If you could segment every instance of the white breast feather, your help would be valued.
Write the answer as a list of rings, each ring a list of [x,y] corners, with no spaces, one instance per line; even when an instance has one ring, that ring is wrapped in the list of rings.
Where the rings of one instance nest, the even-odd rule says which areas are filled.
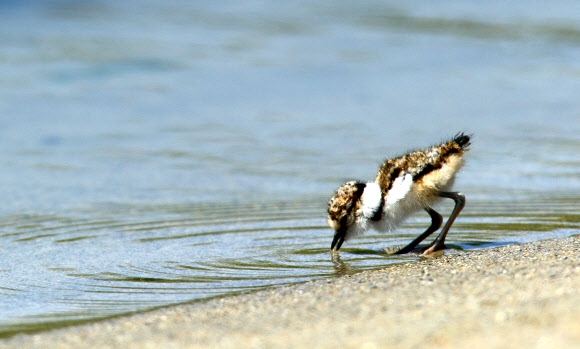
[[[383,211],[383,215],[380,221],[372,221],[371,218],[380,206],[382,191],[378,183],[374,182],[366,184],[363,194],[361,198],[362,202],[361,213],[357,222],[349,231],[346,238],[347,240],[355,236],[360,235],[369,229],[373,229],[383,232],[392,231],[417,208],[413,205],[409,206],[408,195],[411,191],[413,183],[413,179],[411,174],[404,174],[395,179],[391,188],[387,194]]]
[[[398,177],[394,182],[386,197],[383,218],[378,222],[374,222],[373,227],[378,231],[385,232],[394,230],[412,212],[406,204],[404,199],[411,190],[413,183],[412,175],[406,174]]]
[[[396,178],[391,188],[388,192],[386,198],[386,206],[388,207],[394,204],[398,201],[403,199],[409,192],[413,183],[412,174],[406,174]]]
[[[366,185],[361,198],[362,202],[362,215],[368,218],[372,217],[379,208],[380,207],[381,199],[382,194],[380,186],[375,181],[370,183],[366,183]]]

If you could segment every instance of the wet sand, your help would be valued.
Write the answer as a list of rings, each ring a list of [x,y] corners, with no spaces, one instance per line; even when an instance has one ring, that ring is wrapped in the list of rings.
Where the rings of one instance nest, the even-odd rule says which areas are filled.
[[[580,236],[489,249],[446,254],[384,269],[237,296],[169,308],[111,320],[30,335],[21,335],[0,341],[1,348],[317,348],[345,347],[350,348],[419,348],[423,347],[522,348],[580,348]]]

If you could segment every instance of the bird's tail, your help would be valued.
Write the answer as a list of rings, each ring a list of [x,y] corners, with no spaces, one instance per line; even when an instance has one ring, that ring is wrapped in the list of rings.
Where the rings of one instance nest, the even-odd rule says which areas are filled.
[[[466,134],[462,132],[458,132],[453,138],[451,142],[455,143],[455,145],[459,148],[463,150],[467,150],[468,146],[469,148],[471,136]]]

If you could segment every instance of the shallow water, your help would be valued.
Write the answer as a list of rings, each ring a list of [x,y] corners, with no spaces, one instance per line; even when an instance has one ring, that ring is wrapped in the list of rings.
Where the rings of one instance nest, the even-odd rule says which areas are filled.
[[[22,4],[0,4],[0,149],[2,153],[0,227],[0,336],[43,329],[272,286],[347,274],[413,260],[418,256],[387,256],[381,250],[405,244],[429,225],[427,214],[417,214],[400,229],[386,236],[374,232],[345,244],[338,259],[327,252],[333,235],[325,222],[326,203],[336,188],[348,179],[372,179],[381,161],[412,148],[431,145],[462,130],[475,134],[467,165],[455,184],[467,196],[467,204],[448,237],[452,249],[474,249],[579,234],[580,222],[580,114],[580,30],[573,15],[576,2],[531,3],[475,6],[448,0],[431,9],[428,2],[352,2],[330,7],[318,4],[252,2],[216,6],[154,1],[136,3],[39,1]],[[439,207],[446,217],[452,206],[444,201]]]

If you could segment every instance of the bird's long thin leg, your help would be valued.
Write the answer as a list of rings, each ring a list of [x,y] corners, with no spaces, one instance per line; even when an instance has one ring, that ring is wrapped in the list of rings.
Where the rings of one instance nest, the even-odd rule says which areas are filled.
[[[404,254],[410,252],[419,244],[430,235],[434,232],[439,229],[441,225],[443,220],[441,215],[430,207],[426,207],[425,210],[430,216],[432,221],[430,227],[424,232],[407,245],[394,253],[397,254]]]
[[[438,195],[445,198],[449,198],[455,200],[455,206],[452,212],[445,225],[440,233],[437,237],[429,246],[422,254],[429,254],[434,252],[445,248],[444,244],[446,236],[448,232],[454,221],[461,211],[465,205],[465,197],[463,194],[456,192],[439,192]]]

